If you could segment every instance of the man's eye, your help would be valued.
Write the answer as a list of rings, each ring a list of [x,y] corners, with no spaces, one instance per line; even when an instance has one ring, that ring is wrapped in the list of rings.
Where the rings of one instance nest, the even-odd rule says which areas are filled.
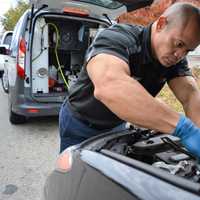
[[[181,42],[177,42],[176,41],[175,46],[179,48],[183,47],[183,43]]]

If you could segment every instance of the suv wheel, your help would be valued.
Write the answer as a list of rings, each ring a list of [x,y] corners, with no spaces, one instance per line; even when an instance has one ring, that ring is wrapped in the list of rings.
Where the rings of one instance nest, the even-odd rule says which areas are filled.
[[[27,118],[25,116],[19,115],[15,113],[11,110],[10,113],[9,119],[12,124],[22,124],[26,122],[27,120]]]
[[[2,71],[0,71],[0,78],[2,78],[4,72]]]
[[[9,92],[9,88],[8,79],[6,73],[3,73],[1,80],[3,89],[5,93],[8,93]]]

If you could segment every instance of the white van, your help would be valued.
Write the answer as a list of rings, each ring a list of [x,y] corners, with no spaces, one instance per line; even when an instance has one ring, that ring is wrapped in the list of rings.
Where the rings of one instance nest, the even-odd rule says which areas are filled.
[[[8,67],[9,107],[10,119],[11,123],[15,124],[24,123],[28,117],[58,115],[59,110],[62,103],[68,93],[68,89],[72,83],[76,80],[83,64],[84,60],[84,56],[88,47],[99,30],[109,27],[119,15],[125,13],[152,3],[152,0],[123,1],[107,0],[76,0],[72,1],[66,0],[53,1],[41,0],[31,0],[32,5],[32,9],[25,12],[18,22],[14,30],[10,51],[11,52],[7,63]]]

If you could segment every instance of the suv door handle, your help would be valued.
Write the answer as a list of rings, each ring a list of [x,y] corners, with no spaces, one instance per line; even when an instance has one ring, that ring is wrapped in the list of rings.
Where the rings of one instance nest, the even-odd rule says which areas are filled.
[[[8,62],[8,60],[5,60],[5,62]]]

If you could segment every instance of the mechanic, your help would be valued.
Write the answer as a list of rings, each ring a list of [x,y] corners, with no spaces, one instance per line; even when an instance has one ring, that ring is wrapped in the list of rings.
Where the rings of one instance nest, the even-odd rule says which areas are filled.
[[[69,146],[77,144],[86,139],[107,131],[117,131],[122,130],[127,122],[180,137],[183,145],[192,153],[199,158],[200,156],[200,92],[189,68],[185,57],[188,52],[194,50],[200,42],[200,9],[188,3],[176,3],[171,6],[153,23],[146,27],[136,25],[120,24],[116,24],[98,33],[88,50],[86,56],[86,61],[78,80],[70,89],[68,97],[63,104],[60,113],[59,120],[60,136],[61,140],[60,149],[60,153]],[[155,97],[166,82],[183,106],[186,116],[173,110]]]

